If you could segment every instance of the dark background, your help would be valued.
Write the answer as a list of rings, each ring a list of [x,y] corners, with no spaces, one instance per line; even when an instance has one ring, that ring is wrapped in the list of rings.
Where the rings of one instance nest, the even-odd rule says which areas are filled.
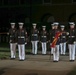
[[[64,24],[66,26],[66,30],[70,29],[69,28],[68,22],[71,21],[72,21],[76,22],[76,0],[0,0],[0,32],[8,32],[8,31],[10,27],[10,22],[15,22],[16,24],[17,29],[18,27],[18,22],[24,22],[24,28],[25,26],[27,30],[30,35],[30,30],[32,27],[32,23],[37,23],[37,27],[40,31],[42,27],[42,25],[46,25],[47,26],[47,30],[48,32],[51,28],[51,23],[55,21],[57,21],[61,24],[59,25]],[[4,36],[5,35],[0,35],[3,36],[2,38],[2,40]]]

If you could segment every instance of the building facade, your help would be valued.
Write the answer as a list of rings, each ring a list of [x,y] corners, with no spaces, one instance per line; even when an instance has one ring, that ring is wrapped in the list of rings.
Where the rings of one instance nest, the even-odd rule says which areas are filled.
[[[9,23],[12,21],[18,22],[21,21],[25,23],[30,23],[34,22],[41,23],[48,23],[52,22],[57,21],[61,23],[65,24],[69,21],[75,21],[76,23],[76,1],[74,0],[0,0],[0,18],[1,22],[0,22],[2,26],[8,25],[9,27]]]

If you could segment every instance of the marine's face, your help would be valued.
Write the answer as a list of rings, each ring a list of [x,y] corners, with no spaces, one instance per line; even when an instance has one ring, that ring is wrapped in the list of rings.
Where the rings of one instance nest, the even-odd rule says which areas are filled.
[[[20,25],[19,28],[22,29],[23,27],[24,26]]]
[[[58,27],[58,25],[55,25],[55,29],[59,28]]]
[[[61,28],[62,32],[64,29],[65,28]]]
[[[12,30],[14,27],[15,29],[15,25],[11,25]]]
[[[56,26],[52,26],[52,29],[56,28],[54,27]]]
[[[46,30],[46,28],[43,28],[43,30]]]
[[[36,29],[36,26],[33,26],[34,29]]]
[[[74,28],[74,25],[70,25],[70,28]]]

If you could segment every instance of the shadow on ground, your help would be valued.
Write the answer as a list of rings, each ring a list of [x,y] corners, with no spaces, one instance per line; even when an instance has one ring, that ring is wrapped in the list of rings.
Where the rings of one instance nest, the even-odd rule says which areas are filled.
[[[5,68],[1,69],[0,70],[0,75],[3,75],[5,72]]]
[[[67,74],[68,75],[76,75],[76,66],[72,71]]]

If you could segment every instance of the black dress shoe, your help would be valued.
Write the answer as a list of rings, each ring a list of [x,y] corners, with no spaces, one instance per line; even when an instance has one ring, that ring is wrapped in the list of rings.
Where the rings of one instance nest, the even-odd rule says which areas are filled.
[[[11,58],[9,59],[14,60],[16,58]]]
[[[55,62],[59,62],[57,61],[52,61]]]
[[[74,60],[70,60],[70,62],[74,62]]]
[[[20,61],[24,61],[24,59],[23,59]]]
[[[48,54],[42,54],[43,56]]]
[[[20,60],[18,61],[25,61],[22,59]]]

